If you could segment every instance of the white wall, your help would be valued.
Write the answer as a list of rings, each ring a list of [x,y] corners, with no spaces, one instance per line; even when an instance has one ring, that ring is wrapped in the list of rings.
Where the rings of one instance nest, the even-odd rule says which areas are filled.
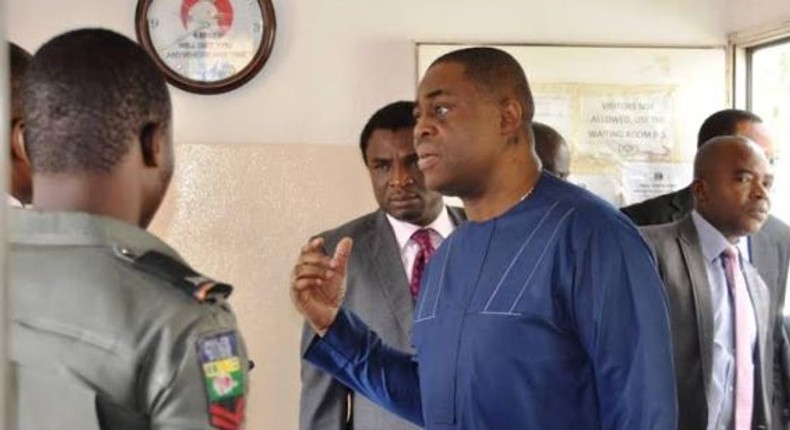
[[[776,25],[790,21],[790,2],[783,0],[761,0],[757,1],[747,0],[725,0],[726,10],[725,14],[724,27],[727,33],[743,31],[751,29],[755,27],[770,26]]]
[[[415,78],[413,44],[415,40],[456,40],[514,42],[529,42],[681,44],[722,44],[725,40],[715,0],[558,0],[553,2],[530,0],[395,0],[274,0],[278,21],[277,38],[272,56],[262,73],[240,90],[221,96],[195,96],[175,89],[177,138],[180,142],[349,144],[355,141],[359,127],[372,110],[394,98],[412,98]],[[103,26],[134,36],[134,11],[136,2],[132,0],[8,0],[8,21],[10,38],[33,50],[54,34],[80,26]]]
[[[226,95],[198,96],[173,89],[179,162],[173,187],[152,228],[182,252],[200,270],[237,286],[233,299],[247,341],[259,367],[254,371],[248,425],[250,429],[296,429],[299,390],[297,349],[300,320],[289,304],[287,290],[290,268],[300,245],[309,235],[373,208],[373,201],[354,145],[363,123],[373,110],[394,99],[413,98],[415,79],[415,41],[532,42],[674,45],[713,45],[726,43],[726,16],[717,0],[557,0],[553,2],[532,0],[274,0],[279,24],[274,52],[263,72],[246,86]],[[133,36],[135,0],[7,0],[8,38],[32,50],[57,33],[82,26],[103,26]]]

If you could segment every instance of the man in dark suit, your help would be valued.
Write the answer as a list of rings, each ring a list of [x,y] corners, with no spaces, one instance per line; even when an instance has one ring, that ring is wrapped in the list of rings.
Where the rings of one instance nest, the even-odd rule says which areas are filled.
[[[773,179],[768,159],[758,144],[739,136],[724,136],[709,140],[698,150],[694,166],[694,179],[690,187],[695,204],[692,213],[673,223],[641,228],[655,253],[658,268],[669,297],[679,409],[678,429],[682,430],[727,429],[739,430],[772,428],[773,368],[773,334],[775,317],[766,285],[745,257],[741,257],[737,247],[738,242],[761,227],[767,218],[770,205],[769,192]]]
[[[742,246],[743,256],[750,260],[768,287],[771,294],[772,312],[781,317],[786,294],[786,288],[790,263],[790,227],[775,217],[770,216],[758,231],[750,235]],[[698,148],[708,140],[714,137],[729,135],[742,135],[757,143],[766,153],[768,159],[772,160],[774,153],[774,146],[771,137],[763,125],[760,117],[750,112],[734,109],[728,109],[714,113],[703,122],[698,134]],[[690,186],[676,192],[667,194],[620,209],[639,226],[667,223],[681,219],[693,209],[693,198]],[[777,368],[776,392],[777,396],[774,402],[774,417],[776,422],[784,422],[786,428],[790,428],[790,405],[782,393],[790,391],[790,387],[783,387],[783,380],[790,380],[790,375],[781,376],[779,364],[780,357],[775,357]],[[782,321],[778,318],[776,322],[774,343],[782,346],[780,325]]]
[[[353,238],[356,250],[348,264],[346,307],[364,318],[390,346],[410,352],[414,302],[421,270],[429,256],[418,242],[418,232],[427,233],[431,243],[425,246],[435,249],[465,217],[460,209],[446,207],[440,194],[426,189],[423,176],[417,166],[418,158],[413,145],[414,115],[412,102],[401,101],[385,106],[374,114],[363,129],[360,139],[361,152],[369,173],[379,209],[317,236],[323,238],[326,251],[331,255],[338,241],[347,236]],[[306,362],[302,362],[302,387],[300,411],[300,429],[305,430],[363,429],[368,430],[416,430],[415,426],[375,405],[361,396],[354,396],[352,391],[319,369]],[[305,324],[302,349],[306,348],[315,333]]]
[[[546,124],[538,122],[533,122],[532,126],[535,146],[535,150],[541,162],[544,171],[548,171],[561,179],[566,180],[570,173],[570,166],[571,162],[569,146],[561,134],[551,127]]]

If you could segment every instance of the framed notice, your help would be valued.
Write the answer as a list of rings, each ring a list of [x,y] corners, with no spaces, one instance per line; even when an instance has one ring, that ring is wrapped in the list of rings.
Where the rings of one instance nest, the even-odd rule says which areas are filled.
[[[696,137],[699,126],[708,115],[727,106],[727,75],[725,47],[572,46],[566,45],[489,45],[508,51],[517,59],[526,72],[535,100],[535,120],[546,123],[559,131],[571,146],[571,180],[579,183],[618,206],[670,191],[667,187],[681,188],[688,184],[690,168],[696,149]],[[417,81],[432,62],[446,52],[474,45],[439,43],[417,43]]]

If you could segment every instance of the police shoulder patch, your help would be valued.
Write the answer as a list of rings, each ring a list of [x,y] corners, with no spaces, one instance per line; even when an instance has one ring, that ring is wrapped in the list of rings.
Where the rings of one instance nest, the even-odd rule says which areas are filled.
[[[240,428],[244,419],[245,383],[243,364],[239,352],[239,341],[235,330],[213,335],[200,339],[197,344],[198,359],[202,374],[207,395],[209,419],[212,426],[222,430],[236,430]]]

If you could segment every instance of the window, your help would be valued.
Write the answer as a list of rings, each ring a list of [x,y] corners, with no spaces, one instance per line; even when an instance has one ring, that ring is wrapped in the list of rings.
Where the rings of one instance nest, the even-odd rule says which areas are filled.
[[[733,84],[732,89],[734,105],[753,112],[761,117],[773,137],[775,149],[774,160],[774,169],[776,176],[772,192],[772,214],[790,225],[790,28],[785,26],[760,30],[749,34],[735,34],[730,39],[730,48]],[[790,315],[789,293],[785,298],[784,313]]]
[[[790,172],[790,158],[790,37],[745,49],[746,65],[746,108],[761,117],[774,137],[775,151],[774,167],[777,173],[777,179],[772,201],[772,213],[787,223],[790,223],[790,189]]]

